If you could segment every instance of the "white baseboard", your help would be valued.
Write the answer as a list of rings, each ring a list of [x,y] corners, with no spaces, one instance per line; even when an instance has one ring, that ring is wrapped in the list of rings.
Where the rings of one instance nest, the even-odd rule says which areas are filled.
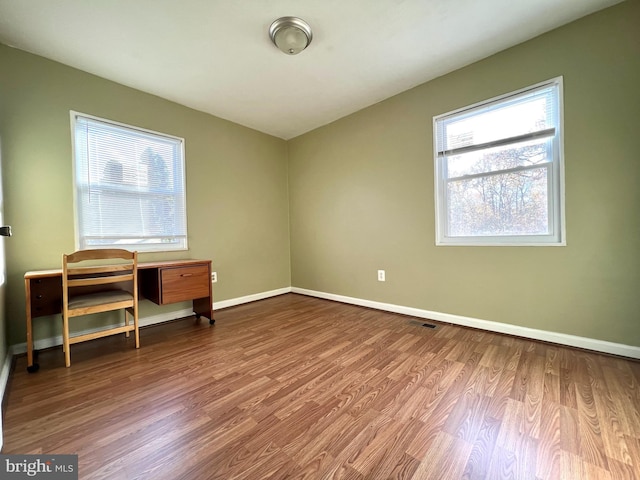
[[[291,292],[291,287],[284,288],[241,297],[217,302],[213,301],[214,315],[216,310],[271,297]],[[139,323],[140,327],[150,326],[168,321],[193,315],[193,310],[189,308],[143,317],[139,319]],[[62,345],[62,335],[36,340],[34,343],[34,349],[39,350],[58,346]],[[11,355],[26,353],[26,342],[13,345],[10,349]],[[92,333],[107,327],[89,329],[78,332],[80,334]]]
[[[427,319],[501,333],[595,351],[632,358],[640,359],[640,347],[554,332],[468,317],[379,302],[293,287],[291,292],[345,303]]]
[[[632,358],[640,359],[640,347],[622,344],[555,332],[536,329],[486,320],[432,311],[334,294],[295,287],[286,287],[280,289],[214,302],[214,310],[226,308],[292,292],[299,294],[401,314],[448,323],[538,340]],[[185,309],[149,316],[140,319],[140,326],[148,326],[192,315],[192,309]],[[0,395],[7,380],[2,375],[8,376],[12,355],[26,353],[26,343],[14,344],[9,349],[9,353],[0,373]],[[34,341],[34,348],[38,350],[62,345],[62,336],[57,336]]]
[[[254,294],[227,300],[219,301],[218,302],[214,301],[214,311],[220,309],[226,308],[255,301],[264,299],[288,293],[292,291],[291,287],[287,287],[279,289]]]
[[[193,315],[193,309],[183,309],[181,310],[173,311],[145,317],[139,319],[139,323],[140,327],[152,325],[168,321]],[[62,345],[62,335],[56,335],[58,336],[41,339],[34,341],[34,350],[40,350]],[[15,344],[11,347],[14,354],[22,354],[26,352],[26,342]],[[109,327],[114,327],[117,325],[111,325],[98,328],[83,330],[78,332],[78,334],[84,334],[93,333]]]
[[[11,348],[8,348],[4,361],[0,367],[0,451],[2,451],[3,445],[2,415],[2,405],[7,384],[9,377],[13,356],[13,352]]]

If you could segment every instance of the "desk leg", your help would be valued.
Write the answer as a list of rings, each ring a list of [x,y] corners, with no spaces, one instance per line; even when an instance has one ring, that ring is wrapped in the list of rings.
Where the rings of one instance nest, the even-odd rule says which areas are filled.
[[[194,299],[192,302],[193,306],[193,310],[197,318],[203,316],[209,319],[210,326],[215,323],[215,319],[213,317],[212,301],[211,297],[204,297],[206,298]]]
[[[27,372],[32,373],[38,371],[39,367],[39,364],[34,362],[33,337],[31,309],[31,302],[30,281],[25,278],[26,306],[26,325],[27,347]]]

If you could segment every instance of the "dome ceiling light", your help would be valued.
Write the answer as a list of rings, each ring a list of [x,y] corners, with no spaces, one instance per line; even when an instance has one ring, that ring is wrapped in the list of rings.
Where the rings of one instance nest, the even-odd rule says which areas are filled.
[[[273,43],[283,52],[289,55],[296,55],[306,48],[311,43],[312,37],[312,32],[310,26],[302,19],[295,17],[281,17],[273,22],[269,29],[269,35]]]

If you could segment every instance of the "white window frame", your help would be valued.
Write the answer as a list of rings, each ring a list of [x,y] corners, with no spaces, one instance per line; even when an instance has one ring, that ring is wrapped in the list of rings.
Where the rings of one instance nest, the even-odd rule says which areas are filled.
[[[95,116],[74,111],[70,111],[73,173],[73,197],[75,244],[77,250],[96,248],[120,248],[142,252],[182,251],[188,250],[186,182],[185,157],[184,139],[182,138]],[[175,142],[179,145],[179,157],[176,168],[179,172],[179,177],[177,181],[181,184],[182,195],[179,197],[185,213],[180,216],[183,220],[179,226],[174,229],[173,241],[166,243],[160,241],[156,243],[129,241],[125,238],[113,238],[112,242],[99,245],[88,244],[81,230],[79,221],[80,211],[79,198],[81,187],[78,174],[78,166],[76,130],[77,118],[103,123],[118,128]],[[183,228],[184,234],[176,234]]]
[[[563,110],[563,77],[561,76],[531,86],[433,117],[434,177],[436,228],[436,246],[566,246],[565,213],[564,181]],[[549,163],[547,191],[550,233],[546,235],[460,236],[448,236],[448,217],[446,165],[446,152],[439,152],[437,123],[443,119],[471,113],[475,110],[481,110],[492,104],[496,104],[553,85],[557,90],[557,125],[552,136],[552,149],[553,161]],[[502,144],[510,139],[502,139],[491,143],[487,148]],[[530,137],[535,139],[535,133]]]

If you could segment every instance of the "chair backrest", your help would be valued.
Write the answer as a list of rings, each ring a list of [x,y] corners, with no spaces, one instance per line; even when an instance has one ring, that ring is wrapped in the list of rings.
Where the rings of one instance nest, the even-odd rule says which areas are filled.
[[[126,290],[130,292],[137,304],[137,253],[122,249],[89,249],[63,255],[63,307],[66,308],[70,297],[74,295],[81,295],[110,290]]]

